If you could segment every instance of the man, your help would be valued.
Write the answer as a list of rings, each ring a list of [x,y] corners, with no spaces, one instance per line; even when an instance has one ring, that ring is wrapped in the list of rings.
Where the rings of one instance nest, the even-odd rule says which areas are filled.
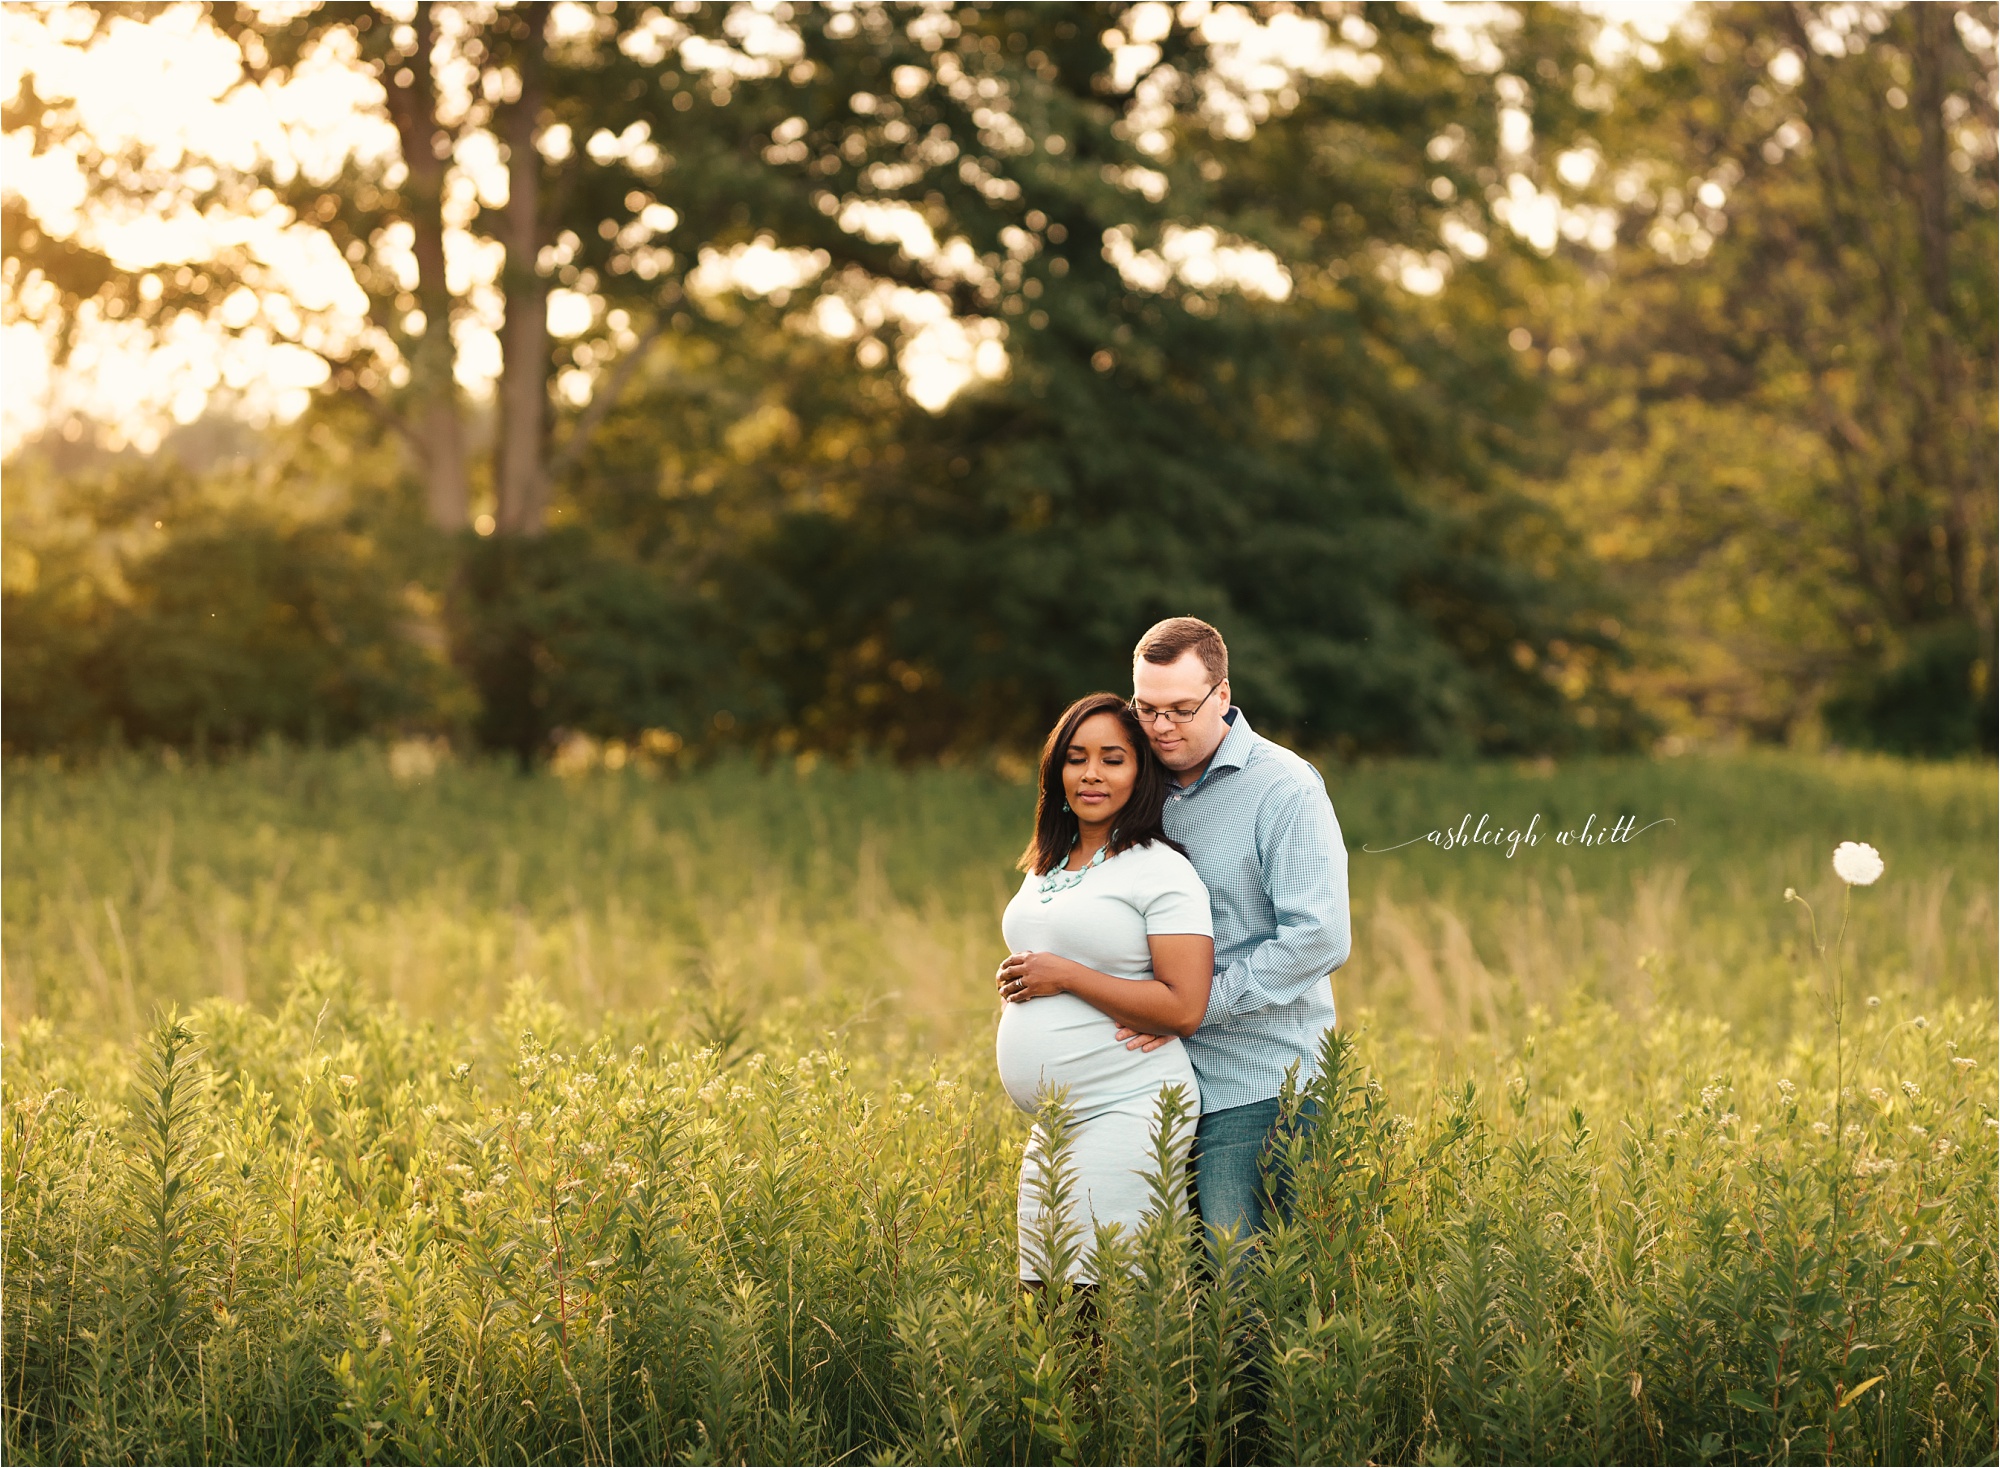
[[[1280,1094],[1288,1068],[1297,1063],[1300,1086],[1317,1073],[1322,1034],[1336,1023],[1330,976],[1351,953],[1346,852],[1336,817],[1318,771],[1299,755],[1255,733],[1230,696],[1227,649],[1217,630],[1199,619],[1178,616],[1152,626],[1134,649],[1132,706],[1173,779],[1165,810],[1166,833],[1183,844],[1210,893],[1215,935],[1215,973],[1205,1018],[1186,1043],[1203,1101],[1194,1148],[1195,1185],[1204,1225],[1254,1234],[1264,1225],[1259,1158],[1276,1139]],[[1154,1048],[1165,1040],[1120,1028],[1129,1048]],[[1290,1201],[1281,1176],[1273,1199],[1282,1210]]]

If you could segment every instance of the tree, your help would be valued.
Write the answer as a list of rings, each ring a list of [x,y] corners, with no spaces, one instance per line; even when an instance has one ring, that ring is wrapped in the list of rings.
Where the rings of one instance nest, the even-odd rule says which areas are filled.
[[[1560,525],[1518,490],[1540,461],[1542,390],[1506,342],[1548,266],[1500,223],[1515,157],[1497,122],[1546,68],[1559,98],[1580,54],[1581,20],[1539,13],[1509,36],[1498,73],[1465,67],[1403,9],[1199,8],[1032,5],[776,7],[521,6],[495,11],[439,4],[408,11],[321,7],[284,20],[213,10],[257,84],[279,85],[319,55],[350,55],[379,85],[396,146],[304,179],[276,162],[216,179],[217,207],[269,195],[338,244],[370,299],[367,327],[330,359],[330,383],[418,446],[437,524],[463,523],[453,456],[499,534],[462,548],[454,624],[485,704],[485,738],[530,757],[559,723],[611,732],[657,718],[693,741],[727,726],[771,744],[929,752],[1030,740],[1078,686],[1119,680],[1136,630],[1166,611],[1201,610],[1229,628],[1261,723],[1334,748],[1473,751],[1629,741],[1644,729],[1601,683],[1621,655],[1609,590],[1592,583]],[[894,389],[888,349],[920,346],[916,309],[949,316],[1007,359],[1006,373],[934,416]],[[500,332],[495,459],[485,479],[446,349],[479,316]],[[796,297],[703,291],[704,261],[751,242],[794,253]],[[137,198],[194,197],[185,169],[102,173],[70,116],[30,98],[43,139],[81,148],[103,190]],[[1320,60],[1247,71],[1232,49],[1273,26],[1304,26]],[[490,240],[492,289],[453,280],[453,241]],[[255,260],[208,267],[211,291],[256,278]],[[476,178],[480,150],[506,162],[506,188]],[[105,298],[128,287],[100,255]],[[578,317],[553,341],[551,306]]]
[[[1656,67],[1634,64],[1610,82],[1595,142],[1604,162],[1586,193],[1624,216],[1616,249],[1553,326],[1558,346],[1579,361],[1566,416],[1584,452],[1562,491],[1572,510],[1594,522],[1595,548],[1613,563],[1632,567],[1666,610],[1649,649],[1656,688],[1775,738],[1821,702],[1838,737],[1931,752],[1993,744],[1995,395],[1994,6],[1722,5],[1700,13],[1701,27],[1661,46]]]

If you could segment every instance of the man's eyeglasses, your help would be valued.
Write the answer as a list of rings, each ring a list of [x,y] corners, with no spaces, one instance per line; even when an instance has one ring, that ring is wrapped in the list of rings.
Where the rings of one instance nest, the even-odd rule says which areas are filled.
[[[1128,705],[1144,726],[1150,725],[1163,715],[1173,724],[1184,725],[1192,721],[1220,685],[1218,680],[1208,691],[1197,705],[1192,709],[1172,708],[1154,708],[1134,700],[1130,701]]]

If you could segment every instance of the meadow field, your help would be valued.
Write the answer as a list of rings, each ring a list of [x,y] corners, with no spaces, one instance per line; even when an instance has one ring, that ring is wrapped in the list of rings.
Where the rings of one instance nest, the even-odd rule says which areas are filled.
[[[592,766],[561,775],[362,746],[335,753],[274,749],[214,765],[121,755],[74,766],[16,760],[5,769],[1,1357],[5,1452],[12,1461],[1308,1462],[1312,1461],[1987,1462],[1996,1458],[1996,780],[1991,765],[1771,753],[1519,764],[1355,763],[1326,769],[1349,851],[1355,956],[1334,978],[1341,1011],[1293,1225],[1210,1269],[1171,1221],[1135,1240],[1043,1241],[1129,1258],[1087,1317],[1076,1293],[1023,1297],[1014,1281],[1013,1192],[1028,1128],[992,1075],[993,966],[1033,790],[996,771],[732,763],[696,770]],[[1537,846],[1443,849],[1415,837],[1478,819],[1543,834]],[[1829,865],[1839,840],[1875,844],[1888,871],[1849,893]],[[1557,847],[1553,832],[1631,819],[1626,843]]]

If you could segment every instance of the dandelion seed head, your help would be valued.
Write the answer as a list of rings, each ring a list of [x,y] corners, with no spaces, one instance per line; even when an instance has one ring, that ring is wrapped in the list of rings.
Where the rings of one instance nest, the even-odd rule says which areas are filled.
[[[1849,885],[1870,885],[1880,878],[1884,870],[1884,860],[1871,844],[1851,842],[1842,842],[1836,849],[1833,858],[1834,869],[1839,877]]]
[[[1915,1029],[1922,1031],[1927,1029],[1929,1023],[1926,1017],[1922,1015],[1917,1015],[1910,1022]]]
[[[1874,995],[1869,995],[1865,1001],[1866,1007],[1870,1009],[1876,1009],[1880,1007],[1882,1002],[1881,997]]]

